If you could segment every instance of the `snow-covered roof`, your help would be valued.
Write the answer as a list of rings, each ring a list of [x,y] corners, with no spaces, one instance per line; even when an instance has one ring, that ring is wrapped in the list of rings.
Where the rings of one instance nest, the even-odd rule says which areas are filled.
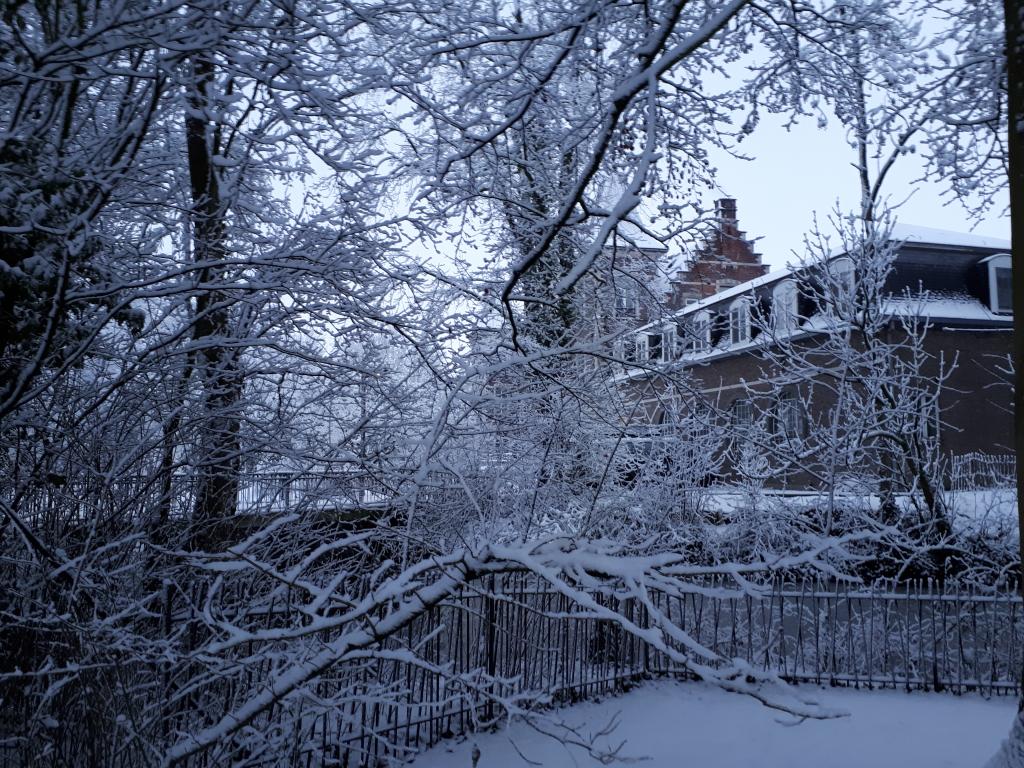
[[[907,224],[897,224],[893,226],[891,240],[910,243],[973,248],[1010,249],[1010,240]],[[805,268],[806,264],[791,264],[714,294],[684,308],[677,314],[687,314],[718,304],[762,286],[779,281]],[[842,248],[836,248],[823,259],[829,260],[847,253]]]
[[[898,224],[892,227],[892,239],[915,243],[921,243],[950,246],[988,248],[1003,248],[1010,250],[1010,240],[971,233],[965,233],[907,224]]]
[[[978,299],[966,293],[925,293],[913,296],[890,296],[884,301],[883,312],[892,316],[914,317],[933,322],[962,321],[967,327],[959,330],[978,330],[976,324],[981,324],[986,332],[1012,330],[1012,315],[994,313]],[[687,365],[704,363],[716,358],[753,350],[773,341],[777,337],[762,335],[734,344],[726,337],[698,352],[687,352],[683,359]],[[823,331],[835,327],[836,319],[816,314],[785,334],[793,338]],[[645,367],[634,367],[617,376],[615,380],[620,381],[646,376],[647,372]],[[745,284],[749,286],[770,281],[771,274]],[[657,329],[664,321],[649,324],[638,330]],[[720,301],[722,295],[733,294],[731,290],[715,296],[716,301]],[[688,315],[697,305],[691,305],[685,308]]]
[[[967,294],[933,294],[927,293],[921,296],[902,297],[898,296],[888,297],[883,310],[897,316],[915,316],[930,320],[952,320],[996,322],[1012,323],[1012,315],[994,313],[976,298]]]
[[[884,311],[893,316],[919,317],[931,321],[963,321],[966,330],[982,326],[989,330],[1008,330],[1012,328],[1012,315],[992,312],[981,300],[965,291],[926,291],[912,295],[893,294],[885,300]],[[894,227],[892,240],[952,247],[999,250],[1004,248],[1009,250],[1009,241],[924,227],[902,225]],[[807,268],[809,264],[790,265],[737,285],[670,313],[670,318],[690,315],[713,306],[723,305],[742,295],[749,295],[759,287],[779,282]],[[698,352],[686,354],[688,364],[707,361],[718,356],[729,355],[759,346],[765,341],[758,336],[735,345],[724,338],[715,345]],[[834,321],[817,315],[790,331],[794,336],[821,331]],[[645,367],[626,369],[616,380],[626,380],[645,374]],[[637,333],[660,328],[667,318],[660,318],[637,329]],[[843,249],[835,249],[818,261],[829,261],[847,254]]]
[[[685,307],[682,313],[688,314],[749,292],[755,288],[781,280],[797,271],[800,267],[790,265],[770,272],[717,293]]]
[[[1010,240],[913,225],[897,224],[892,227],[892,240],[918,244],[927,244],[954,247],[1010,250]],[[911,301],[917,305],[924,301],[928,308],[920,307],[921,313],[932,319],[949,319],[971,321],[1010,321],[1010,316],[991,312],[983,303],[968,295],[943,296],[934,293],[915,297]],[[806,268],[809,264],[790,264],[758,277],[736,285],[674,311],[669,315],[677,317],[692,314],[707,308],[727,303],[733,298],[750,293],[759,287],[778,282]],[[847,254],[843,248],[836,248],[818,261],[827,261]],[[638,331],[659,326],[665,319],[660,319],[642,326]],[[898,315],[897,304],[901,299],[893,296],[890,306]],[[903,308],[910,311],[909,305]]]

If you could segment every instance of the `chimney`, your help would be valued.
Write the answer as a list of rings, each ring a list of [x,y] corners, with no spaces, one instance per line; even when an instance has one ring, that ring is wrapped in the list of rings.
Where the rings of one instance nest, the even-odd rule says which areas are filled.
[[[735,199],[727,198],[723,198],[716,201],[716,216],[721,223],[735,223],[737,219],[737,208]]]

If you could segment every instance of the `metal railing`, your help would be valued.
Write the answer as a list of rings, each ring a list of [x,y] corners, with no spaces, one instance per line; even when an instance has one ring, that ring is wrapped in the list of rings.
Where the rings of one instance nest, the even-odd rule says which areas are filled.
[[[547,701],[571,701],[615,690],[640,678],[658,675],[689,677],[686,667],[609,619],[584,616],[568,597],[526,573],[481,581],[422,614],[364,658],[337,665],[309,685],[310,696],[280,702],[250,723],[250,733],[272,733],[302,748],[296,754],[268,755],[253,765],[378,765],[382,759],[401,759],[446,737],[475,728],[501,715],[501,701],[517,700],[525,706]],[[736,659],[794,682],[1018,696],[1024,639],[1021,598],[1010,586],[991,591],[925,581],[860,588],[818,581],[780,581],[761,586],[756,593],[737,590],[727,580],[711,580],[684,594],[648,593],[649,604],[700,645],[716,653],[726,663]],[[172,733],[187,733],[245,701],[282,670],[281,651],[237,659],[240,672],[222,681],[214,674],[186,699],[194,704],[176,710],[162,727]],[[117,756],[102,764],[128,767],[138,764],[116,728],[48,733],[60,742],[54,753],[67,754],[72,765],[87,741],[90,755]],[[204,675],[183,658],[181,670],[119,663],[115,675],[123,690],[143,693]],[[596,593],[593,598],[644,630],[654,627],[648,607],[635,598]],[[22,729],[6,742],[0,737],[0,766],[20,765],[17,749]],[[297,618],[281,607],[265,615],[269,626],[285,626]],[[214,765],[231,752],[222,750],[185,761],[188,766]],[[328,642],[341,628],[317,635],[316,643]],[[25,698],[25,719],[35,712],[32,698]],[[10,708],[4,718],[12,726],[20,715]],[[665,639],[683,653],[683,644]],[[177,621],[199,621],[178,615]]]
[[[495,701],[501,697],[569,701],[607,693],[649,676],[691,677],[685,667],[611,621],[573,616],[578,610],[566,596],[527,575],[514,575],[471,589],[420,616],[402,636],[385,644],[392,650],[418,648],[427,665],[411,666],[399,661],[379,661],[336,685],[367,691],[393,687],[394,696],[374,698],[372,707],[354,697],[348,709],[324,713],[308,726],[307,740],[315,736],[351,765],[376,765],[381,757],[405,756],[451,735],[469,730],[497,714]],[[741,659],[752,668],[774,673],[791,682],[993,695],[1019,695],[1024,639],[1021,598],[1011,587],[989,592],[926,580],[861,588],[812,580],[773,582],[757,595],[738,591],[723,579],[707,582],[684,596],[651,593],[652,604],[694,640],[726,660]],[[636,600],[597,595],[598,600],[644,629],[652,626],[648,609]]]
[[[1016,462],[1014,454],[986,454],[978,451],[951,457],[951,489],[958,492],[996,488],[1013,488],[1015,484]]]

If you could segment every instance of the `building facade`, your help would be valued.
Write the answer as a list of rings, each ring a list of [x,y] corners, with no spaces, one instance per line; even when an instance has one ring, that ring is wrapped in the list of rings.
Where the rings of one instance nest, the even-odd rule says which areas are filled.
[[[746,233],[739,229],[736,199],[724,198],[716,202],[714,224],[702,246],[698,248],[693,258],[687,260],[683,268],[678,270],[671,279],[668,299],[669,307],[680,308],[708,298],[720,292],[765,275],[768,270],[761,260],[761,255],[755,252],[753,241],[746,238]]]
[[[888,482],[886,475],[898,476],[909,489],[926,482],[925,473],[946,483],[957,456],[1013,454],[1010,352],[1012,337],[1009,242],[924,228],[896,227],[880,241],[840,249],[798,265],[768,273],[737,226],[734,200],[718,203],[720,231],[673,282],[667,316],[636,329],[621,342],[625,366],[616,378],[631,398],[643,404],[632,430],[673,431],[673,423],[707,423],[707,450],[721,456],[713,475],[724,482],[754,476],[766,485],[801,490],[835,484],[838,476],[873,475],[872,482]],[[732,286],[727,275],[747,278]]]

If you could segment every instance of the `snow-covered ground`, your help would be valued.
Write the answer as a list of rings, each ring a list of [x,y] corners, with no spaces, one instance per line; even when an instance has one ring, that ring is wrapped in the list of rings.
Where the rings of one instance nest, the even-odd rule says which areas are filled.
[[[612,734],[598,741],[605,749],[624,742],[619,756],[644,759],[639,764],[650,768],[981,768],[1008,732],[1017,704],[1012,697],[987,700],[977,696],[801,687],[800,694],[813,696],[823,705],[850,713],[841,719],[798,723],[747,698],[699,683],[660,682],[645,685],[625,695],[561,710],[554,714],[583,734],[598,733],[615,717],[619,724]],[[440,744],[414,761],[413,768],[470,768],[474,743],[480,750],[479,768],[513,768],[538,765],[548,768],[586,768],[603,764],[580,749],[543,735],[521,722],[507,729]]]
[[[953,512],[953,522],[956,529],[968,533],[982,533],[992,536],[1008,531],[1015,533],[1017,526],[1016,490],[1012,488],[995,488],[981,490],[950,492],[948,502]]]
[[[952,514],[954,527],[958,532],[995,535],[1008,531],[1015,533],[1017,525],[1016,490],[1011,487],[946,492],[945,500]],[[815,492],[781,492],[763,491],[755,497],[724,487],[717,487],[708,491],[703,501],[705,511],[715,512],[728,518],[752,509],[759,510],[787,509],[794,510],[822,508],[829,503],[827,497]],[[838,494],[837,503],[841,506],[878,512],[882,499],[874,494],[851,493]],[[897,495],[895,501],[903,510],[912,510],[912,501],[905,495]],[[728,535],[728,526],[722,526],[722,532]]]

